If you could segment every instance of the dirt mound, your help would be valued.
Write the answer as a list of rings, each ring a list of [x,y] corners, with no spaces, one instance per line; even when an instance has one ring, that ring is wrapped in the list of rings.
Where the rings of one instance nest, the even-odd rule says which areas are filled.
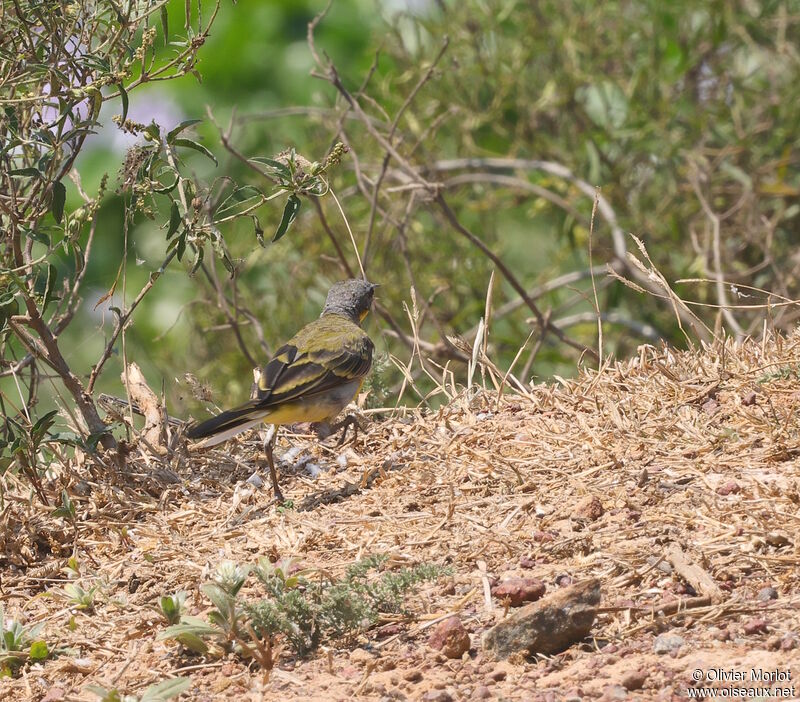
[[[0,597],[7,617],[45,624],[45,640],[68,651],[0,682],[0,697],[7,699],[92,699],[85,686],[97,684],[131,693],[178,674],[193,679],[185,699],[413,699],[436,700],[684,699],[689,687],[791,686],[799,678],[800,614],[800,387],[800,337],[682,353],[641,346],[639,357],[551,386],[535,386],[527,396],[478,391],[460,396],[435,413],[417,412],[371,424],[352,446],[343,448],[286,433],[279,443],[283,491],[295,508],[273,506],[259,439],[253,437],[201,455],[150,456],[132,451],[129,475],[101,474],[88,460],[68,483],[79,519],[59,541],[45,523],[49,513],[7,493]],[[390,565],[437,563],[451,566],[453,575],[415,590],[407,603],[411,616],[391,616],[347,646],[322,649],[307,659],[296,659],[284,648],[268,681],[239,658],[188,657],[175,643],[155,640],[164,625],[158,610],[158,597],[186,589],[189,614],[202,614],[210,605],[198,588],[222,560],[251,564],[260,556],[297,558],[304,565],[338,575],[357,559],[368,554],[390,554]],[[481,634],[506,616],[509,603],[492,596],[492,588],[510,578],[532,578],[545,584],[545,597],[575,582],[599,577],[603,594],[590,637],[561,654],[493,660],[481,646]],[[64,544],[74,544],[82,583],[97,587],[93,610],[77,610],[62,598],[40,596],[64,587]],[[455,613],[471,637],[471,650],[454,660],[427,645],[434,626]],[[775,674],[769,682],[759,681],[759,672]]]

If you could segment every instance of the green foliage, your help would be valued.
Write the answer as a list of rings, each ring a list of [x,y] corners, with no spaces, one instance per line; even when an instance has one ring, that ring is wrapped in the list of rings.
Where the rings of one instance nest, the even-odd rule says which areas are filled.
[[[162,614],[169,625],[177,624],[183,615],[183,608],[187,595],[186,591],[179,591],[172,595],[164,596],[159,599],[159,604]]]
[[[51,655],[51,651],[46,641],[40,638],[43,624],[27,627],[18,621],[11,619],[6,621],[2,604],[0,604],[0,678],[9,677],[15,673],[19,667],[27,661],[38,662],[46,659]]]
[[[81,584],[77,583],[67,583],[57,594],[68,601],[70,607],[80,610],[91,611],[94,609],[95,595],[98,589],[95,585],[87,590],[83,588]]]
[[[191,678],[178,677],[162,681],[149,686],[144,691],[141,696],[121,694],[116,688],[108,689],[98,686],[92,685],[85,687],[86,691],[96,695],[103,702],[163,702],[179,695],[191,687]]]
[[[781,366],[773,370],[766,372],[757,378],[756,382],[759,384],[764,384],[772,382],[776,380],[795,380],[800,379],[800,364]]]
[[[218,568],[215,582],[204,584],[201,589],[214,605],[207,622],[196,617],[182,616],[179,623],[168,627],[157,636],[159,640],[174,639],[195,653],[217,655],[232,651],[240,655],[254,658],[264,667],[271,667],[271,642],[275,636],[283,636],[298,655],[306,655],[323,641],[349,637],[372,626],[381,613],[402,611],[404,596],[417,584],[435,579],[450,571],[440,566],[426,564],[373,576],[386,562],[386,556],[374,556],[353,564],[342,579],[311,580],[302,573],[293,573],[293,563],[289,558],[274,565],[264,557],[251,569],[227,563]],[[266,597],[257,601],[237,602],[237,594],[249,572],[253,572],[264,587]]]
[[[380,568],[387,560],[387,556],[372,556],[352,565],[341,580],[312,581],[300,575],[289,575],[291,563],[285,562],[274,565],[262,557],[254,571],[267,590],[267,598],[247,605],[246,610],[257,633],[269,638],[282,633],[298,654],[303,655],[314,649],[325,639],[339,639],[367,629],[376,622],[380,613],[401,611],[405,594],[416,585],[425,581],[433,580],[446,573],[447,569],[435,565],[425,564],[393,572],[384,572],[375,580],[369,580],[371,572]]]

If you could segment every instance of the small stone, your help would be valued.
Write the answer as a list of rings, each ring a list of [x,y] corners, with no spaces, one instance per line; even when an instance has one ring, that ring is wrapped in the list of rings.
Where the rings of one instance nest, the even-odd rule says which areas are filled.
[[[254,488],[259,489],[263,486],[263,480],[260,475],[256,471],[250,475],[246,482],[253,486]]]
[[[797,639],[791,634],[787,634],[781,641],[780,649],[783,651],[789,651],[795,649],[797,646]]]
[[[359,669],[352,665],[348,665],[343,667],[340,672],[341,676],[347,679],[354,679],[363,676]]]
[[[648,671],[639,669],[639,670],[630,672],[624,675],[621,681],[622,686],[628,691],[641,690],[648,676]]]
[[[791,542],[787,535],[778,531],[768,532],[765,539],[768,544],[777,548],[790,544]]]
[[[728,641],[731,639],[731,635],[729,631],[725,628],[711,627],[708,631],[711,636],[716,640],[722,642]]]
[[[654,653],[661,655],[676,652],[684,645],[685,641],[681,636],[673,634],[661,634],[654,640],[653,649]]]
[[[626,688],[621,685],[609,685],[603,688],[603,692],[600,698],[601,702],[614,702],[627,699],[628,693]]]
[[[425,693],[421,698],[422,702],[452,702],[453,698],[446,690],[432,690]]]
[[[567,574],[559,574],[555,579],[555,583],[558,587],[562,588],[567,587],[572,584],[572,577]]]
[[[766,641],[765,645],[766,649],[772,651],[776,651],[780,649],[782,641],[779,635],[773,635]]]
[[[423,679],[423,675],[421,671],[417,668],[413,668],[403,673],[403,679],[409,682],[417,683]]]
[[[487,699],[491,697],[491,692],[487,686],[483,685],[478,685],[473,694],[473,698],[477,700]]]
[[[596,578],[572,585],[536,602],[526,605],[508,616],[486,632],[482,640],[484,648],[496,658],[506,658],[515,653],[526,651],[530,654],[540,653],[549,654],[560,653],[587,636],[595,619],[601,596],[600,581]]]
[[[765,587],[758,591],[757,600],[765,602],[777,599],[779,595],[777,590],[772,587]]]
[[[464,627],[459,617],[455,616],[451,616],[438,624],[435,628],[428,640],[429,645],[433,648],[441,651],[447,658],[454,659],[461,658],[464,653],[470,650],[471,643],[469,634]]]
[[[374,655],[362,648],[356,648],[350,652],[349,657],[350,662],[354,664],[365,664],[370,661],[372,661],[375,657]]]
[[[713,416],[718,411],[720,406],[718,402],[713,399],[708,399],[702,406],[703,411],[708,415]]]
[[[727,496],[733,494],[738,494],[741,489],[739,485],[735,481],[731,480],[720,486],[716,489],[716,493],[722,496]]]
[[[757,395],[754,391],[751,391],[742,396],[741,401],[743,406],[750,406],[755,404]]]
[[[744,624],[743,629],[745,635],[753,635],[765,633],[767,630],[767,623],[764,619],[758,618],[750,620]]]
[[[542,543],[551,542],[554,540],[554,536],[548,532],[542,531],[535,531],[533,534],[533,540],[538,543]]]
[[[537,564],[536,560],[532,558],[526,557],[520,558],[519,564],[520,568],[527,569],[534,568]]]
[[[489,677],[493,680],[497,682],[503,681],[507,676],[507,671],[500,669],[496,669],[491,673]]]
[[[65,697],[65,692],[62,688],[58,687],[52,687],[47,692],[44,697],[42,697],[40,702],[62,702]]]
[[[576,505],[573,516],[579,519],[583,519],[589,521],[595,521],[603,515],[604,511],[603,506],[599,498],[595,496],[587,496]]]
[[[491,589],[492,595],[501,600],[508,598],[509,602],[512,607],[518,607],[527,602],[532,602],[541,598],[544,594],[546,590],[545,584],[540,580],[532,578],[512,577],[502,581]]]

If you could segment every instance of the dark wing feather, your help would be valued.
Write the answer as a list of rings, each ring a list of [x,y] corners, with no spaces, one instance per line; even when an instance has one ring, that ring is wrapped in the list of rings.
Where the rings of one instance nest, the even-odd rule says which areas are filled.
[[[328,315],[309,324],[288,343],[280,349],[261,375],[256,402],[259,407],[267,408],[300,398],[318,395],[353,380],[362,378],[370,371],[374,346],[366,333],[357,325],[338,315]],[[297,349],[305,349],[302,353]]]

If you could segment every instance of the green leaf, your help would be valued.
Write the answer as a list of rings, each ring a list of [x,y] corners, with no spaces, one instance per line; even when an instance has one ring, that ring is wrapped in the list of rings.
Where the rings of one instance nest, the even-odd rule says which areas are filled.
[[[197,252],[196,257],[189,274],[192,277],[203,263],[205,250],[203,246],[197,245]]]
[[[276,172],[276,174],[289,181],[291,180],[291,172],[286,164],[271,158],[256,156],[248,159],[248,161],[266,165]]]
[[[153,120],[145,129],[143,133],[146,140],[151,141],[158,141],[160,138],[160,128],[158,124]]]
[[[146,688],[139,702],[163,702],[184,692],[191,686],[191,678],[179,677],[166,680],[152,685]]]
[[[36,422],[31,430],[31,435],[36,439],[41,439],[49,428],[54,422],[54,418],[58,411],[59,410],[52,410],[44,415]]]
[[[168,13],[166,5],[162,5],[160,12],[161,21],[164,37],[164,43],[167,47],[169,38],[168,23]]]
[[[215,583],[207,583],[201,586],[201,590],[212,602],[220,611],[229,611],[233,602],[233,597],[229,594],[221,587]]]
[[[196,653],[201,654],[207,653],[209,649],[207,644],[197,635],[191,632],[184,632],[174,637],[179,643],[189,650]]]
[[[175,137],[181,132],[193,125],[201,122],[203,120],[197,119],[190,119],[181,122],[167,134],[167,138],[166,139],[168,144],[172,144]]]
[[[176,232],[181,222],[181,218],[178,203],[174,201],[173,202],[171,207],[169,224],[166,238],[169,240]]]
[[[184,138],[176,138],[173,143],[174,145],[192,149],[206,156],[210,159],[217,165],[219,164],[215,156],[203,145],[195,141]]]
[[[275,234],[272,239],[272,242],[275,242],[285,235],[298,213],[301,202],[297,195],[291,194],[288,199],[283,214],[282,219]]]
[[[33,177],[42,178],[42,174],[35,168],[31,167],[15,169],[8,172],[8,176],[28,176]]]
[[[29,656],[30,660],[36,661],[45,660],[49,655],[49,650],[46,642],[42,640],[34,641],[30,647]]]
[[[54,298],[54,290],[58,275],[56,267],[52,264],[48,264],[48,269],[44,295],[41,312],[43,316],[47,307]]]
[[[119,83],[118,86],[120,93],[122,104],[122,123],[124,123],[127,117],[129,106],[129,98],[127,93],[122,83]]]

